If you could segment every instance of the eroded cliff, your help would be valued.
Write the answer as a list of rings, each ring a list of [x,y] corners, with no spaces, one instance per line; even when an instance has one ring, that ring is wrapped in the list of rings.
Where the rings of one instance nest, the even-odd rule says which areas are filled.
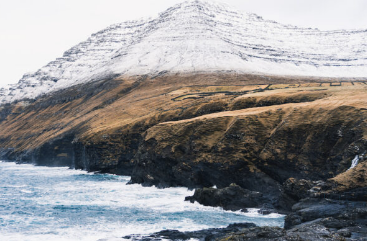
[[[1,106],[1,126],[0,137],[2,158],[42,165],[58,166],[63,165],[82,169],[128,175],[132,175],[132,182],[164,187],[173,186],[204,187],[214,186],[225,187],[235,183],[243,188],[263,193],[275,206],[284,207],[290,198],[284,191],[283,184],[289,178],[315,180],[326,180],[344,172],[351,166],[352,159],[357,155],[364,155],[367,148],[366,138],[367,134],[366,83],[362,81],[352,82],[330,82],[326,79],[298,78],[225,74],[215,74],[177,75],[164,74],[157,76],[115,77],[101,81],[73,87],[30,101],[24,101]]]

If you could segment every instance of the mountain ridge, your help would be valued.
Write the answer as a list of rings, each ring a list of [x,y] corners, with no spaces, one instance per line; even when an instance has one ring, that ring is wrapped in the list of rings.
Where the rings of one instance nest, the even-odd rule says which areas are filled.
[[[1,99],[12,103],[0,105],[0,159],[43,166],[62,166],[94,172],[131,176],[130,183],[163,188],[179,186],[197,188],[194,195],[186,200],[233,210],[245,210],[250,207],[259,208],[262,214],[273,212],[289,213],[285,220],[285,230],[281,229],[277,239],[283,240],[284,234],[294,240],[320,240],[352,240],[356,237],[365,237],[367,209],[364,204],[367,200],[366,174],[367,146],[367,79],[293,76],[278,66],[284,66],[312,73],[312,69],[360,69],[365,73],[365,31],[350,31],[324,32],[281,25],[270,21],[264,21],[254,15],[243,15],[202,2],[192,1],[169,9],[161,17],[117,24],[95,34],[88,40],[67,51],[64,56],[35,73],[26,75],[20,82],[21,88],[14,87],[12,95],[18,98],[33,97],[45,93],[34,100],[16,101],[12,99]],[[224,239],[274,240],[273,228],[246,231]],[[257,69],[275,67],[282,75],[248,73],[242,69],[251,67],[251,62]],[[349,39],[356,35],[360,36],[349,44]],[[264,230],[273,236],[264,238]],[[306,42],[301,39],[309,35]],[[357,166],[351,169],[357,160]]]
[[[75,85],[116,75],[132,76],[136,75],[166,73],[229,72],[256,74],[333,77],[366,78],[367,54],[367,30],[357,30],[321,31],[309,28],[300,28],[290,25],[285,25],[269,20],[264,20],[255,14],[250,14],[238,12],[225,4],[203,1],[191,0],[176,5],[159,14],[158,17],[125,22],[112,25],[94,34],[87,40],[66,51],[62,57],[55,60],[33,73],[24,75],[18,84],[9,86],[0,90],[0,105],[25,98],[33,99],[43,94]]]

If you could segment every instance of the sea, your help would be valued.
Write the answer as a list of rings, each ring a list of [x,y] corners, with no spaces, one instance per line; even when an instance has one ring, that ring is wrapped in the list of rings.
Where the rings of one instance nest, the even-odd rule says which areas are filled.
[[[155,187],[143,187],[139,185],[126,185],[131,177],[106,174],[96,174],[78,170],[73,170],[66,167],[44,167],[0,161],[0,241],[108,241],[125,240],[121,237],[132,234],[146,235],[163,230],[173,229],[183,231],[192,231],[210,228],[221,228],[233,223],[251,222],[261,226],[276,226],[283,227],[284,221],[284,216],[279,214],[259,215],[256,209],[250,209],[248,213],[225,211],[223,209],[203,206],[196,203],[184,202],[185,197],[192,195],[194,191],[183,188],[173,188],[159,189]]]

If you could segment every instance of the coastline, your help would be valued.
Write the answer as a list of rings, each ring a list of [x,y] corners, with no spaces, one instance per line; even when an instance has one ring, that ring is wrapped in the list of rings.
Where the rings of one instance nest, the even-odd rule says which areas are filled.
[[[79,236],[81,241],[98,240],[92,236],[109,239],[113,237],[121,237],[134,232],[148,235],[163,229],[178,229],[182,231],[191,231],[213,227],[224,227],[233,222],[255,222],[259,225],[283,225],[284,219],[275,214],[270,217],[257,215],[256,210],[248,213],[225,211],[220,208],[205,207],[198,204],[193,204],[184,201],[184,197],[193,193],[185,188],[175,188],[159,189],[155,187],[143,187],[137,184],[133,185],[125,185],[128,181],[129,177],[105,174],[95,174],[84,171],[72,170],[65,167],[44,167],[29,165],[18,165],[14,163],[0,163],[0,169],[2,173],[0,180],[2,192],[1,197],[2,203],[5,207],[1,209],[0,240],[37,240],[41,239],[60,240],[76,240]],[[17,179],[9,178],[17,175]],[[27,222],[31,219],[32,223]]]
[[[365,180],[367,140],[366,117],[366,82],[345,82],[331,83],[294,79],[289,83],[283,83],[281,77],[268,79],[246,75],[214,75],[172,76],[167,74],[158,77],[142,76],[108,79],[66,89],[27,103],[22,102],[0,107],[0,146],[0,157],[20,163],[30,163],[42,166],[64,166],[94,172],[131,176],[131,183],[161,188],[170,187],[185,187],[198,190],[194,200],[203,204],[222,207],[229,210],[237,210],[253,207],[287,214],[285,232],[311,221],[323,227],[332,235],[343,229],[349,229],[351,237],[359,232],[355,227],[366,225],[362,222],[364,209],[360,207],[348,210],[355,216],[351,217],[341,211],[346,205],[335,205],[332,200],[347,199],[352,203],[359,201],[367,201],[367,193]],[[360,161],[353,169],[348,170],[357,155]],[[339,210],[336,214],[324,211],[328,209]],[[323,219],[331,219],[336,221],[331,225]],[[232,184],[239,188],[231,189]],[[298,205],[304,208],[294,209]]]
[[[176,230],[163,230],[159,232],[148,235],[142,235],[135,232],[122,238],[133,240],[190,240],[195,239],[204,240],[270,240],[291,240],[298,238],[297,240],[365,240],[367,233],[362,227],[367,225],[367,202],[344,200],[335,200],[327,198],[312,198],[308,197],[300,200],[292,206],[292,211],[288,212],[285,218],[285,227],[260,227],[250,223],[244,224],[232,224],[225,228],[217,228],[186,232],[180,232]],[[279,210],[273,209],[250,209],[249,215],[254,214],[261,211],[266,213]],[[232,211],[242,212],[240,208],[244,208],[244,206],[231,206]],[[240,187],[231,185],[231,187],[238,191]],[[213,188],[208,188],[211,190],[223,191],[221,189]],[[195,197],[195,193],[192,197],[187,197],[187,201]],[[238,194],[234,196],[242,196]]]

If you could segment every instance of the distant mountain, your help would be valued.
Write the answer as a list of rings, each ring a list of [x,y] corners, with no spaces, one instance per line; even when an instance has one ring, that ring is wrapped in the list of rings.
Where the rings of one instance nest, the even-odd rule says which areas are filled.
[[[59,166],[95,172],[131,176],[130,183],[146,186],[199,188],[188,200],[226,209],[244,211],[250,208],[261,208],[263,215],[270,211],[291,213],[284,219],[287,230],[265,228],[240,232],[238,239],[269,240],[287,238],[296,239],[302,235],[310,240],[320,240],[320,235],[329,240],[344,240],[344,236],[364,237],[366,210],[361,205],[367,201],[367,51],[366,31],[323,31],[287,26],[264,20],[253,14],[241,14],[224,5],[197,1],[189,1],[175,6],[160,14],[158,18],[118,24],[92,35],[90,39],[70,49],[60,58],[32,74],[25,75],[18,84],[2,90],[0,110],[0,159],[43,166]],[[218,230],[208,231],[210,239],[218,235]],[[174,237],[190,237],[180,235],[174,230]],[[21,98],[36,98],[32,102]]]
[[[233,72],[255,74],[286,75],[305,76],[362,78],[367,77],[367,30],[359,30],[321,31],[309,28],[300,28],[271,21],[265,20],[256,15],[239,12],[223,4],[194,0],[175,5],[159,15],[157,18],[126,22],[114,25],[94,34],[87,40],[66,51],[62,57],[55,60],[33,73],[24,75],[18,84],[9,86],[0,90],[0,103],[7,103],[26,98],[34,98],[40,95],[74,85],[104,78],[118,74],[127,75],[133,75],[192,72]]]

